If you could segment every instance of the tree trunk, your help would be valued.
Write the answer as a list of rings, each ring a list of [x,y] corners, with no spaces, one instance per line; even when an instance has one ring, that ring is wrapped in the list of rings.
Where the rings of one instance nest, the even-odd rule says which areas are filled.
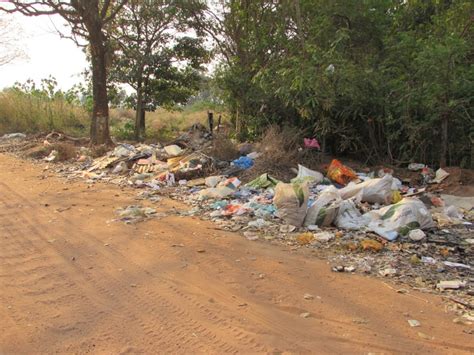
[[[448,136],[448,113],[444,113],[442,117],[441,126],[441,142],[440,163],[440,167],[444,168],[447,164]]]
[[[109,114],[107,90],[107,86],[106,49],[104,45],[103,37],[102,33],[98,33],[95,37],[91,35],[90,45],[91,49],[92,75],[93,101],[93,109],[92,114],[91,129],[90,133],[91,137],[91,144],[95,145],[106,144],[112,144],[109,131]]]
[[[141,137],[141,121],[143,109],[143,97],[141,84],[139,84],[137,90],[136,112],[135,121],[134,132],[134,136],[136,141],[139,141]]]
[[[140,119],[140,131],[141,137],[145,138],[146,136],[146,127],[145,122],[146,110],[142,107]]]

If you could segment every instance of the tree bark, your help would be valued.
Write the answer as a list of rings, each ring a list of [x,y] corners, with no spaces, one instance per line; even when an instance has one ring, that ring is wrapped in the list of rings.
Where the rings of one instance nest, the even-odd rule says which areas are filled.
[[[142,106],[142,109],[140,119],[140,131],[141,137],[145,138],[146,136],[146,128],[145,121],[146,111]]]
[[[139,141],[141,137],[141,121],[143,109],[143,96],[141,84],[139,84],[137,88],[137,93],[136,110],[135,121],[134,132],[134,136],[136,141]]]
[[[105,42],[102,32],[100,30],[90,37],[92,70],[93,106],[91,125],[91,144],[95,145],[106,144],[112,144],[109,129],[109,113],[107,89],[107,84],[106,49],[104,44]]]
[[[440,167],[444,168],[447,164],[447,160],[448,140],[448,120],[449,116],[448,113],[444,113],[442,117],[441,126],[441,142],[440,163]]]

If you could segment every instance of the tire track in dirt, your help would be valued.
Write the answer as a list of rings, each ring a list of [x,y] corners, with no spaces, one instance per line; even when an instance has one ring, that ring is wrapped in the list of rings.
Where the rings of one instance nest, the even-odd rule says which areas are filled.
[[[166,296],[150,290],[145,291],[148,297],[140,297],[117,279],[109,275],[93,273],[82,269],[82,276],[86,282],[92,284],[94,289],[114,303],[123,303],[123,299],[132,300],[135,305],[133,310],[128,309],[125,304],[122,311],[128,321],[132,321],[142,329],[147,336],[160,339],[158,346],[173,350],[173,345],[179,345],[175,350],[183,350],[183,346],[189,346],[189,350],[215,350],[229,352],[238,352],[237,346],[242,347],[241,341],[244,337],[236,336],[234,344],[223,342],[219,333],[226,333],[230,327],[223,327],[217,332],[204,326],[201,318],[197,322],[185,309],[186,305],[182,301],[178,302],[174,301],[176,294],[168,292]],[[17,222],[21,222],[22,226],[34,234],[37,238],[26,238],[27,244],[36,252],[40,252],[41,244],[35,245],[35,240],[46,242],[46,233],[42,230],[41,225],[36,219],[27,218],[23,215],[17,215]],[[58,283],[41,290],[30,292],[30,296],[40,295],[44,293],[51,293],[62,286],[71,288],[75,283]],[[8,193],[3,193],[3,204],[9,199],[20,199],[22,203],[29,204],[27,200],[19,194],[9,189]],[[49,243],[53,249],[66,260],[70,257],[64,248],[59,243]],[[149,323],[139,319],[134,315],[144,311],[147,310],[156,320]],[[265,349],[261,344],[257,344],[255,339],[251,339],[249,351],[261,351]],[[114,263],[108,255],[98,252],[95,248],[96,258]],[[45,279],[46,274],[28,281],[28,285],[33,285]],[[215,325],[219,327],[225,324],[225,320],[214,314]],[[167,334],[156,332],[160,324],[167,324]],[[87,255],[81,250],[75,250],[74,254],[80,259]],[[92,235],[82,235],[90,242],[95,241],[98,248],[100,243],[94,239]],[[135,272],[147,273],[134,264]],[[22,231],[18,230],[9,230],[12,236]],[[231,328],[235,334],[241,334],[237,328]],[[118,256],[124,261],[123,255],[114,255],[114,260]],[[106,339],[111,335],[107,333],[101,335]],[[7,192],[7,186],[3,185],[2,189]],[[192,334],[194,338],[184,339]],[[0,216],[0,224],[5,223]],[[202,345],[203,339],[205,339],[206,346]],[[246,334],[246,339],[250,338],[250,334]],[[114,290],[114,294],[110,294],[110,290]],[[73,222],[70,228],[74,229]],[[175,290],[172,286],[169,290]],[[87,319],[85,322],[94,320]],[[207,312],[206,317],[210,318]],[[45,271],[50,271],[47,267]],[[126,269],[131,270],[130,266]],[[43,213],[44,217],[48,215]]]
[[[16,322],[20,324],[28,322],[41,312],[45,331],[61,332],[64,338],[72,340],[78,335],[81,324],[98,320],[101,313],[100,308],[95,308],[88,298],[84,297],[81,289],[78,284],[68,278],[61,259],[50,252],[48,254],[50,243],[44,243],[40,237],[41,233],[36,227],[29,224],[22,213],[18,213],[13,223],[9,215],[2,213],[0,217],[0,223],[3,227],[0,233],[2,252],[0,258],[2,262],[2,276],[11,280],[2,282],[3,287],[12,289],[23,296],[28,303],[15,307],[15,300],[1,300],[13,304],[9,315]],[[8,189],[2,184],[1,204],[8,207],[8,201],[13,200],[19,195],[8,193]],[[63,313],[71,313],[75,315],[73,322],[69,320],[65,323],[62,319]],[[86,305],[87,311],[80,307]],[[37,309],[41,306],[41,311]]]
[[[473,347],[435,341],[429,342],[406,337],[409,331],[397,324],[391,332],[377,329],[373,322],[366,326],[351,325],[351,318],[354,313],[370,311],[359,298],[337,295],[332,287],[320,286],[325,303],[304,303],[301,298],[309,280],[333,282],[333,277],[310,278],[303,256],[286,259],[288,252],[277,246],[263,254],[253,243],[245,244],[226,233],[210,231],[198,220],[173,218],[127,227],[119,223],[106,228],[105,224],[117,204],[112,196],[127,195],[115,188],[98,184],[89,190],[74,183],[66,189],[57,178],[21,191],[23,185],[36,183],[39,169],[35,167],[19,180],[0,170],[0,199],[0,283],[7,292],[0,294],[1,303],[14,306],[5,313],[0,307],[0,315],[15,316],[21,326],[0,337],[0,352],[28,351],[82,353],[86,352],[117,353],[153,352],[160,351],[176,353],[275,352],[355,352],[367,350],[385,352],[440,352],[449,348],[469,352]],[[22,334],[27,345],[7,340],[8,335]],[[300,319],[298,312],[309,307],[313,316],[309,319]],[[64,207],[73,203],[75,207],[64,213],[56,213],[53,206]],[[379,304],[377,311],[369,313],[374,317],[384,317]],[[120,198],[120,205],[133,201],[133,197]],[[144,235],[153,228],[157,229],[147,241]],[[340,278],[334,281],[341,289],[346,282]],[[169,249],[172,242],[187,247]],[[348,287],[358,287],[355,281],[346,281]],[[388,319],[400,321],[391,311]],[[27,163],[20,163],[18,169],[29,168]],[[196,248],[207,249],[203,254],[196,253]],[[258,273],[266,274],[264,280],[258,280]],[[0,166],[5,164],[5,157],[0,156]],[[414,302],[410,309],[416,309],[420,302]],[[364,284],[377,290],[373,282]],[[319,288],[312,288],[312,293],[318,295]],[[30,321],[34,329],[27,328]],[[113,233],[119,233],[115,241]],[[281,265],[275,260],[284,260]]]

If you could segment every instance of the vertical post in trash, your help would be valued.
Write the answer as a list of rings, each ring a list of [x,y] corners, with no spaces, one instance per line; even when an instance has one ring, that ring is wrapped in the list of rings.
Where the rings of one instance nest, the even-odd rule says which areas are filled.
[[[218,119],[217,132],[221,131],[220,130],[222,120],[222,116],[223,115],[219,114]]]
[[[208,119],[209,129],[212,137],[213,132],[214,124],[213,112],[208,111]]]

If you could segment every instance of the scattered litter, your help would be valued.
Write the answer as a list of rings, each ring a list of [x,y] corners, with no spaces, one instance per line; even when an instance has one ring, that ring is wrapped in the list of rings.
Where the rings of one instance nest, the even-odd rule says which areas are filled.
[[[259,189],[273,188],[280,182],[269,175],[265,173],[255,179],[251,181],[245,185],[247,187]]]
[[[438,184],[440,183],[447,178],[450,174],[441,168],[437,170],[435,174],[435,178],[430,182]]]
[[[273,202],[277,209],[277,216],[283,219],[288,224],[296,226],[301,226],[306,216],[307,204],[309,193],[308,187],[306,183],[300,184],[291,184],[279,183],[276,187]]]
[[[247,156],[241,156],[241,157],[237,159],[232,161],[232,164],[237,167],[244,170],[247,169],[251,168],[253,165],[254,164],[253,159]]]
[[[471,269],[471,266],[469,265],[447,261],[443,261],[443,264],[450,267],[455,267],[460,268]]]
[[[309,244],[315,240],[315,236],[313,233],[309,232],[304,232],[306,233],[302,233],[296,237],[296,239],[300,245],[305,245]]]
[[[168,145],[170,146],[165,146],[164,149],[167,155],[171,157],[175,157],[180,155],[183,153],[183,149],[180,147],[176,145]]]
[[[259,239],[259,235],[257,233],[249,231],[246,231],[245,230],[244,235],[248,240],[252,241],[257,240]]]
[[[157,215],[156,209],[148,207],[144,207],[137,205],[132,205],[122,209],[118,209],[117,212],[120,220],[129,223],[134,223],[139,222]]]
[[[333,239],[335,238],[335,234],[327,231],[323,231],[325,232],[316,233],[313,238],[318,241],[321,242],[328,242]]]
[[[285,224],[287,225],[281,225],[279,230],[280,230],[281,233],[290,233],[294,231],[295,231],[296,227],[297,226],[289,225]]]
[[[421,332],[418,332],[417,335],[421,338],[427,340],[434,340],[434,337],[428,335]]]
[[[259,218],[259,219],[252,221],[251,220],[248,224],[249,227],[257,228],[255,229],[260,229],[268,225],[268,222],[263,219]]]
[[[418,320],[410,319],[409,318],[408,322],[411,327],[417,327],[421,326],[421,324]]]
[[[304,138],[304,146],[305,148],[316,149],[320,150],[321,148],[319,142],[314,138]]]
[[[414,241],[420,241],[426,237],[426,234],[420,229],[413,229],[415,230],[411,230],[408,234],[409,238]]]
[[[323,181],[324,177],[322,173],[307,168],[299,164],[298,165],[298,172],[296,177],[290,181],[293,183],[297,183],[310,182],[317,184],[321,183]]]
[[[397,274],[397,270],[394,268],[387,268],[385,269],[384,269],[379,272],[381,276],[387,277],[388,276],[392,276],[396,274]]]
[[[466,286],[466,282],[465,281],[457,280],[452,280],[450,281],[441,281],[437,284],[437,288],[442,289],[440,290],[453,289],[457,289],[462,288]]]
[[[52,162],[56,160],[57,160],[58,156],[58,151],[54,150],[52,150],[48,156],[43,159],[44,160],[48,162]]]
[[[405,198],[396,204],[385,207],[379,210],[371,211],[364,215],[364,216],[370,220],[368,227],[371,230],[388,240],[394,240],[400,235],[407,235],[411,229],[427,229],[435,226],[430,213],[421,201],[413,198]]]
[[[26,135],[22,133],[12,133],[8,134],[4,134],[4,135],[0,137],[0,141],[7,140],[15,140],[13,139],[21,140],[26,139]]]
[[[408,170],[415,171],[419,171],[426,167],[425,164],[415,163],[410,163],[408,166]]]
[[[347,185],[350,182],[358,179],[357,174],[350,168],[344,165],[338,160],[334,159],[328,168],[327,176],[333,181],[343,186]]]
[[[371,239],[365,239],[361,241],[360,244],[363,250],[367,251],[378,252],[382,250],[383,248],[383,244],[375,240]]]
[[[156,203],[167,197],[183,202],[190,207],[159,213],[151,207],[130,206],[117,210],[118,220],[131,223],[172,214],[180,216],[192,216],[211,221],[219,229],[241,233],[248,240],[270,241],[287,245],[293,250],[308,248],[317,255],[326,258],[335,272],[372,274],[381,277],[391,277],[397,282],[428,292],[456,295],[456,306],[467,308],[471,305],[474,256],[473,247],[474,197],[461,197],[450,195],[450,189],[457,176],[452,169],[438,169],[422,164],[410,164],[408,174],[402,174],[399,168],[383,167],[353,170],[338,160],[332,160],[324,177],[319,171],[323,167],[304,158],[304,166],[297,160],[291,169],[295,174],[292,179],[273,170],[266,172],[257,169],[259,159],[265,159],[264,148],[253,144],[242,145],[239,159],[221,160],[209,155],[213,142],[210,132],[201,125],[194,125],[171,144],[164,147],[160,144],[117,144],[113,149],[94,159],[89,147],[77,147],[77,157],[66,163],[58,162],[58,154],[53,151],[46,159],[51,159],[47,172],[54,171],[70,180],[83,180],[89,185],[101,182],[114,184],[124,188],[141,189],[135,198],[146,204]],[[309,149],[320,149],[316,138],[307,138],[298,153],[312,155]],[[23,144],[24,134],[0,136],[1,144]],[[38,139],[41,148],[52,145],[53,138]]]

